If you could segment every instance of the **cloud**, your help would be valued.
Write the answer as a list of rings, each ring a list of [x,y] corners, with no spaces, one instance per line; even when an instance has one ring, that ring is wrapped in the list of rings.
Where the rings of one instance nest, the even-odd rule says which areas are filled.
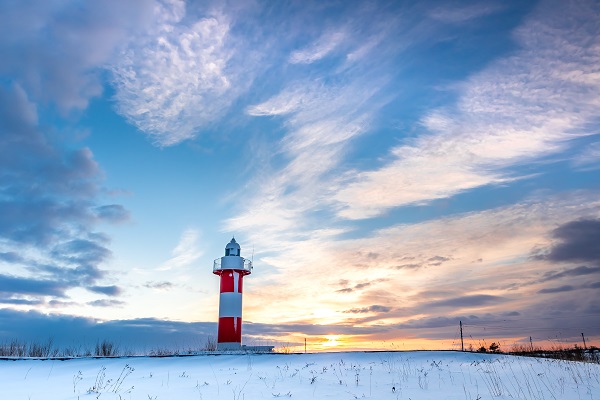
[[[121,294],[122,290],[120,287],[113,285],[109,286],[93,286],[86,288],[89,290],[93,292],[99,293],[111,296],[116,296]]]
[[[0,274],[0,293],[11,296],[17,295],[48,296],[63,298],[67,298],[66,291],[78,287],[83,287],[93,292],[113,296],[117,296],[121,294],[121,288],[113,285],[109,286],[92,285],[105,276],[104,272],[94,265],[76,263],[75,267],[67,267],[45,263],[37,264],[32,260],[23,259],[27,271],[34,274],[35,277],[28,277]]]
[[[53,338],[56,346],[71,346],[75,345],[93,348],[97,341],[106,340],[111,341],[123,349],[130,349],[134,351],[149,351],[153,348],[169,346],[180,347],[201,347],[208,336],[216,336],[218,326],[213,322],[202,322],[190,323],[174,321],[167,321],[150,318],[105,321],[97,319],[69,315],[45,314],[34,311],[25,312],[6,309],[0,309],[0,342],[18,338],[23,341],[32,342],[37,342]],[[100,307],[106,306],[111,307],[121,305],[117,303],[103,301],[95,304]]]
[[[104,205],[96,208],[96,213],[99,219],[108,221],[113,223],[126,221],[130,218],[129,211],[125,209],[122,205],[116,204],[112,204],[110,205]]]
[[[111,254],[110,250],[98,243],[87,239],[75,239],[55,246],[51,253],[54,258],[65,262],[71,264],[79,265],[83,264],[88,265],[93,264],[93,265],[101,263],[107,259]]]
[[[73,286],[85,286],[90,285],[98,280],[103,278],[105,274],[97,265],[89,264],[62,265],[59,263],[50,263],[53,261],[42,263],[36,263],[35,261],[31,260],[27,269],[37,276],[41,276],[47,279],[51,279],[62,282],[65,284]]]
[[[32,299],[16,298],[12,297],[14,298],[0,298],[0,304],[17,305],[27,305],[29,306],[34,305],[38,305],[43,304],[43,301],[39,299]]]
[[[429,16],[435,20],[450,23],[463,23],[470,20],[483,17],[496,12],[502,9],[502,6],[498,4],[472,4],[460,7],[454,7],[442,6],[434,8],[430,13]]]
[[[600,142],[597,141],[588,145],[578,154],[573,158],[572,162],[575,167],[581,170],[595,170],[600,168]]]
[[[2,199],[0,203],[0,209],[5,216],[0,223],[0,236],[22,244],[35,244],[42,245],[57,241],[62,232],[68,232],[70,224],[76,221],[81,224],[91,223],[95,219],[91,203],[99,192],[99,179],[101,173],[89,149],[62,150],[50,143],[38,129],[35,107],[27,98],[26,94],[20,86],[14,85],[9,89],[0,86],[0,113],[11,116],[0,122],[3,145],[0,149],[0,179]]]
[[[9,252],[6,252],[0,253],[0,261],[2,261],[13,264],[19,263],[23,263],[23,259],[20,255],[13,251]]]
[[[379,324],[390,326],[414,316],[433,318],[438,316],[481,315],[482,310],[499,315],[508,311],[520,312],[523,318],[537,319],[552,315],[554,304],[548,305],[548,296],[541,296],[536,293],[545,288],[544,282],[553,282],[554,286],[569,285],[580,287],[584,281],[595,282],[592,267],[558,269],[548,260],[529,257],[535,246],[548,247],[553,229],[581,216],[599,215],[600,205],[596,191],[531,197],[519,204],[476,212],[458,213],[451,216],[414,223],[392,223],[386,228],[331,238],[305,236],[287,245],[280,253],[255,258],[257,265],[274,269],[279,274],[270,274],[267,281],[253,281],[253,303],[245,303],[245,315],[255,321],[265,318],[275,318],[282,323],[302,321],[313,324]],[[574,291],[562,293],[565,304],[579,303],[583,309],[591,301],[590,290]],[[390,312],[368,314],[343,312],[351,309],[360,310],[371,305],[390,307]],[[279,311],[271,308],[268,313],[260,305],[273,300],[280,304]],[[288,293],[304,293],[303,298],[313,299],[308,303],[300,302]],[[585,325],[586,319],[572,315],[573,319]],[[314,276],[321,277],[317,288],[314,284]],[[562,275],[568,280],[556,284]],[[379,255],[375,258],[367,256],[368,252]]]
[[[152,9],[156,6],[156,2],[151,0],[141,0],[133,2],[123,2],[116,0],[111,0],[81,4],[74,0],[58,2],[3,2],[0,6],[0,60],[0,74],[15,77],[17,82],[37,101],[44,103],[53,101],[64,113],[72,108],[83,109],[87,107],[89,99],[103,93],[99,68],[110,61],[116,49],[131,36],[133,32],[147,28],[151,22]]]
[[[554,262],[589,262],[600,267],[600,237],[600,219],[582,219],[580,220],[572,221],[562,225],[553,231],[553,237],[559,241],[552,246],[545,258]]]
[[[588,275],[595,274],[600,274],[600,267],[595,267],[579,266],[577,267],[557,272],[558,271],[552,271],[546,272],[543,276],[541,280],[542,282],[559,279],[566,277],[575,277]]]
[[[505,316],[509,317],[513,316],[519,316],[522,314],[516,311],[510,311],[512,312],[507,312],[502,315]]]
[[[430,258],[426,261],[432,266],[438,266],[445,262],[450,260],[450,258],[446,257],[439,256],[435,256]]]
[[[408,334],[412,333],[421,337],[436,339],[447,339],[451,336],[450,331],[456,334],[460,322],[462,321],[466,347],[470,344],[477,345],[477,341],[487,338],[499,339],[497,338],[519,338],[539,335],[538,340],[543,340],[548,336],[548,332],[560,332],[563,338],[573,340],[580,338],[580,321],[575,317],[555,316],[544,320],[535,318],[528,318],[526,323],[523,323],[523,318],[512,318],[503,314],[491,314],[487,313],[482,315],[464,314],[448,317],[442,316],[418,318],[394,325],[393,329],[402,330]],[[588,329],[595,335],[598,330],[598,326],[590,325]],[[547,344],[551,345],[552,341]]]
[[[364,289],[370,287],[375,284],[386,281],[386,279],[375,279],[377,280],[361,282],[356,284],[352,287],[349,287],[338,290],[335,292],[342,293],[348,293]],[[345,285],[349,283],[347,280],[342,280],[340,283]]]
[[[262,337],[276,337],[285,336],[289,334],[316,335],[322,336],[325,335],[365,335],[385,331],[389,331],[389,327],[375,326],[355,326],[351,324],[337,324],[333,323],[329,324],[271,324],[253,323],[245,323],[244,328],[248,335]]]
[[[455,106],[438,109],[430,112],[422,118],[422,126],[427,132],[416,138],[409,139],[391,149],[388,161],[380,168],[348,174],[348,179],[334,196],[339,202],[339,217],[351,219],[371,218],[381,215],[391,208],[414,204],[425,204],[435,199],[446,198],[475,188],[508,182],[525,176],[511,169],[566,149],[570,139],[595,133],[585,127],[596,119],[599,88],[595,68],[600,62],[597,44],[589,43],[589,38],[594,38],[595,12],[585,8],[594,6],[587,4],[580,8],[565,6],[548,12],[542,2],[526,23],[515,31],[515,36],[522,48],[511,56],[496,60],[458,86],[458,100]],[[576,25],[563,25],[565,14],[578,21]]]
[[[405,323],[400,324],[396,326],[397,329],[408,328],[425,329],[440,328],[458,326],[460,321],[466,324],[473,323],[481,323],[493,321],[493,316],[489,315],[485,318],[481,318],[475,315],[471,315],[465,316],[446,317],[442,316],[419,318],[410,320]]]
[[[282,157],[286,163],[280,168],[259,173],[256,183],[249,185],[251,191],[246,192],[248,200],[238,215],[228,220],[224,229],[228,231],[261,232],[260,237],[250,236],[254,243],[268,243],[279,242],[308,228],[307,235],[340,234],[340,229],[322,230],[310,226],[318,221],[311,213],[325,209],[330,201],[333,185],[324,183],[337,176],[336,170],[348,148],[348,141],[365,133],[369,122],[375,112],[381,105],[377,102],[368,102],[382,88],[384,77],[374,80],[359,79],[347,86],[307,81],[291,83],[278,94],[260,104],[247,108],[247,112],[253,115],[281,115],[289,131],[270,153],[274,157]]]
[[[393,267],[396,269],[417,269],[422,267],[424,265],[422,264],[416,264],[413,263],[409,264],[404,264]]]
[[[324,34],[318,39],[305,48],[303,49],[292,52],[289,58],[289,62],[292,64],[309,64],[319,60],[326,56],[342,43],[346,35],[343,31],[339,31],[335,32],[328,32]]]
[[[23,135],[34,136],[34,131],[38,122],[37,109],[34,103],[29,100],[26,93],[21,86],[17,84],[13,84],[11,88],[0,87],[0,120],[0,129],[9,133],[15,132]],[[5,162],[10,160],[8,152],[5,156]],[[15,142],[17,138],[11,138]],[[17,159],[12,162],[17,162]]]
[[[327,96],[327,88],[320,85],[311,85],[307,88],[307,81],[300,84],[295,84],[264,102],[262,103],[247,107],[246,112],[252,116],[269,116],[284,115],[296,112],[306,107],[311,109],[315,109],[314,104],[323,98]]]
[[[234,100],[245,91],[252,79],[249,69],[251,58],[246,54],[242,55],[238,47],[244,39],[233,35],[231,31],[231,23],[228,16],[218,10],[206,11],[203,18],[186,17],[186,5],[183,1],[161,2],[155,9],[155,27],[131,41],[115,63],[111,66],[116,92],[117,111],[143,132],[151,136],[156,143],[162,146],[170,146],[196,136],[202,128],[222,117]],[[245,57],[244,72],[238,63]]]
[[[563,286],[551,288],[547,288],[539,290],[537,293],[543,294],[546,293],[558,293],[572,291],[577,289],[573,286],[569,285],[563,285]]]
[[[389,307],[378,305],[373,305],[371,306],[359,308],[355,308],[344,311],[346,313],[367,313],[371,312],[382,313],[386,313],[390,311],[392,309]]]
[[[165,262],[160,268],[160,270],[167,270],[175,268],[180,268],[188,266],[195,262],[198,258],[202,256],[203,252],[199,247],[198,242],[200,234],[198,230],[194,229],[188,229],[182,233],[182,234],[179,242],[172,252],[173,257]]]
[[[122,306],[127,303],[122,301],[110,299],[98,299],[100,300],[96,300],[86,303],[89,305],[95,307],[118,307]]]
[[[345,229],[332,220],[332,198],[346,174],[344,165],[354,150],[353,144],[370,131],[382,109],[391,101],[392,72],[386,68],[399,53],[397,41],[405,41],[409,29],[402,25],[403,19],[391,14],[382,18],[376,7],[345,8],[329,22],[309,29],[305,26],[284,36],[291,39],[278,49],[295,49],[288,61],[302,63],[294,66],[271,65],[274,74],[281,78],[281,84],[274,86],[272,77],[260,82],[267,87],[269,95],[256,96],[257,100],[245,108],[247,114],[256,117],[268,117],[281,126],[283,133],[274,143],[270,139],[257,145],[260,155],[251,167],[255,175],[245,188],[244,194],[248,200],[226,224],[223,230],[249,233],[253,243],[273,243],[318,235],[325,240],[325,233],[333,235],[342,234]],[[309,44],[298,49],[298,39],[309,35]],[[365,15],[372,15],[377,24],[365,23]],[[259,231],[261,235],[256,237],[251,233]],[[327,63],[316,63],[327,58]],[[383,49],[385,41],[389,46]],[[365,57],[373,53],[373,58]]]
[[[170,290],[174,285],[170,282],[164,281],[160,282],[156,282],[150,281],[143,285],[144,287],[152,289],[163,290]]]
[[[104,235],[93,231],[96,223],[102,220],[115,220],[97,211],[124,210],[120,205],[101,206],[96,203],[102,190],[101,183],[102,173],[89,149],[61,145],[53,142],[38,125],[37,108],[29,99],[25,91],[19,84],[13,83],[10,87],[0,86],[0,213],[4,216],[0,221],[0,260],[11,267],[11,274],[1,274],[2,292],[5,296],[20,295],[50,296],[65,298],[68,289],[93,285],[105,275],[98,267],[109,258],[112,252],[107,248],[108,238]]]
[[[492,305],[496,305],[507,301],[505,297],[483,294],[478,294],[476,295],[469,295],[437,301],[429,302],[424,305],[424,308],[431,307],[441,307],[464,308],[478,307]]]
[[[26,278],[0,274],[0,293],[3,295],[32,295],[45,296],[66,297],[65,291],[73,286],[67,282],[62,282],[50,280],[42,280],[31,278]]]

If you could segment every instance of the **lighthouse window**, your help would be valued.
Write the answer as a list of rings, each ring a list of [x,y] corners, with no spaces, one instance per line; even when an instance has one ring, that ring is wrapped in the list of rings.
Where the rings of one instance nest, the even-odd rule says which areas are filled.
[[[226,250],[226,254],[224,255],[229,256],[230,254],[230,250],[228,247]]]

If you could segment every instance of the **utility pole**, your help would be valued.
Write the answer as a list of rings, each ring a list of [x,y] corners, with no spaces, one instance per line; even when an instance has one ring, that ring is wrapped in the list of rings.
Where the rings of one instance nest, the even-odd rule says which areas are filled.
[[[464,345],[463,334],[462,321],[459,321],[460,327],[461,344],[461,351],[464,352]]]
[[[584,349],[587,350],[587,348],[585,340],[584,333],[581,333],[581,334],[583,341]]]
[[[532,338],[530,335],[530,344],[531,352],[533,352],[533,349]]]

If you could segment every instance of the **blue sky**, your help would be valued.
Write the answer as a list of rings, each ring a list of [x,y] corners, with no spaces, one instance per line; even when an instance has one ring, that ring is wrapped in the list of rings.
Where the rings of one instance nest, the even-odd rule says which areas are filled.
[[[253,258],[256,268],[244,287],[245,340],[278,343],[302,343],[307,336],[317,349],[328,344],[354,348],[453,347],[459,319],[468,324],[474,337],[502,339],[507,345],[524,340],[576,340],[583,331],[593,340],[600,338],[600,252],[600,114],[600,8],[594,1],[574,1],[278,2],[246,1],[212,2],[157,0],[85,2],[73,1],[4,2],[0,6],[0,279],[0,337],[64,336],[65,328],[87,337],[116,335],[125,341],[147,328],[145,335],[164,342],[163,332],[179,332],[179,340],[215,335],[218,311],[218,278],[211,273],[212,260],[223,255],[225,245],[234,234],[245,256]]]

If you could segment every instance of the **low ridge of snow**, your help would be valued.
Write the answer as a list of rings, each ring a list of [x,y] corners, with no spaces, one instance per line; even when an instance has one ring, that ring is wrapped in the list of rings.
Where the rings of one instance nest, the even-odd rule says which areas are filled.
[[[55,360],[0,360],[0,399],[46,400],[105,399],[196,399],[200,400],[225,399],[241,400],[286,398],[299,399],[445,399],[449,400],[520,399],[600,399],[600,364],[488,354],[433,351],[417,352],[348,352],[344,353],[211,355],[160,358],[146,357]]]

